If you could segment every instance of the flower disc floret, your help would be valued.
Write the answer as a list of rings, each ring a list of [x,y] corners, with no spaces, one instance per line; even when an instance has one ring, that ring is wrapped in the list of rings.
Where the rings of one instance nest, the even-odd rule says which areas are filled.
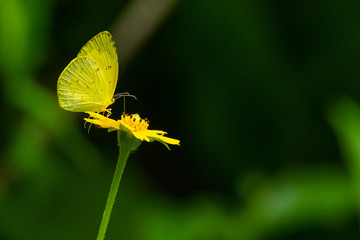
[[[121,121],[134,129],[134,131],[138,132],[147,130],[147,129],[149,125],[149,121],[146,119],[140,119],[142,118],[138,115],[140,114],[131,114],[130,116],[128,115],[123,114],[121,117]]]

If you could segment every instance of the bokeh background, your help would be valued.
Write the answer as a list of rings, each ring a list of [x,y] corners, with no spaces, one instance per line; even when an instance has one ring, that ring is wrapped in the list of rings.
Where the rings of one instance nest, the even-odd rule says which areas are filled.
[[[86,114],[66,112],[58,106],[56,90],[57,77],[85,43],[99,32],[109,30],[114,36],[117,45],[121,71],[116,92],[128,91],[137,96],[138,101],[126,100],[126,111],[150,119],[150,128],[165,130],[172,137],[181,139],[181,147],[172,146],[170,152],[159,143],[144,143],[128,160],[107,233],[107,239],[158,240],[216,240],[359,239],[360,185],[360,1],[348,1],[180,0],[104,0],[100,1],[48,0],[0,0],[0,108],[1,112],[0,179],[0,240],[64,240],[95,239],[101,219],[117,159],[116,134],[92,127],[89,134],[82,121]],[[119,118],[123,110],[121,99],[113,105],[113,118]]]

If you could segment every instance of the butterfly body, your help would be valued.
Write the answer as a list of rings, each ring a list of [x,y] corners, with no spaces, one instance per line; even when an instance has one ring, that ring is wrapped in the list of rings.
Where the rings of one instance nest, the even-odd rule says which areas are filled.
[[[57,84],[59,104],[62,109],[74,112],[102,112],[107,111],[107,107],[115,101],[113,98],[118,78],[118,59],[114,40],[109,32],[105,31],[100,33],[87,42],[82,48],[75,59],[70,62],[60,75]]]

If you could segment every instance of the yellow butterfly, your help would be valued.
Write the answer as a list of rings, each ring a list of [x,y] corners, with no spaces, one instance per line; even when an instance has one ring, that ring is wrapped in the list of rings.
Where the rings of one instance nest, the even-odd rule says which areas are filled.
[[[57,85],[57,92],[60,107],[66,110],[74,112],[111,112],[107,107],[115,102],[114,93],[118,78],[118,58],[114,40],[109,32],[105,31],[98,34],[86,43],[81,49],[76,58],[71,61],[63,71],[59,77]],[[124,96],[132,96],[127,93],[120,93],[115,96],[117,98]]]

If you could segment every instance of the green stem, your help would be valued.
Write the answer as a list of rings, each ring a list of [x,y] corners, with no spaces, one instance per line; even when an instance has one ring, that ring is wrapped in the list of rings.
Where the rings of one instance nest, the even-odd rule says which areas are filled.
[[[110,217],[113,207],[117,193],[127,160],[130,153],[131,149],[125,145],[121,145],[120,148],[119,152],[119,156],[115,172],[111,186],[103,216],[98,234],[97,239],[98,240],[103,240],[105,237],[106,232]]]

